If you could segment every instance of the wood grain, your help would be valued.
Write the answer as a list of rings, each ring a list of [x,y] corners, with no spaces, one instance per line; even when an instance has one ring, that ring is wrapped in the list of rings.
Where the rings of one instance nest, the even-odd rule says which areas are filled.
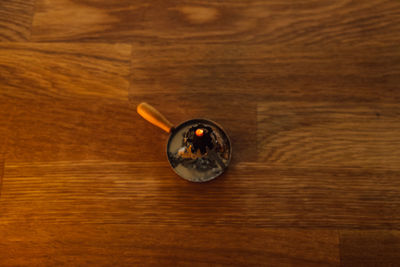
[[[396,169],[400,168],[400,104],[345,102],[340,103],[330,102],[266,102],[258,104],[258,143],[259,160],[266,163],[279,163],[292,164],[296,166],[305,165],[316,165],[350,167],[360,167],[365,166],[383,168]]]
[[[154,1],[150,2],[142,0],[133,2],[128,0],[112,2],[105,0],[90,1],[60,0],[56,1],[38,0],[33,25],[32,40],[39,41],[139,41],[149,43],[181,42],[190,43],[265,43],[279,45],[283,44],[330,45],[354,45],[389,42],[393,44],[399,39],[393,33],[400,31],[400,3],[395,0],[385,0],[355,1],[348,0],[334,1],[300,0],[285,2],[276,0],[264,1],[253,0],[237,1],[224,0],[220,1]]]
[[[129,160],[139,159],[143,160],[155,158],[159,160],[164,160],[164,156],[149,152],[144,158],[140,150],[149,146],[151,140],[145,141],[145,133],[137,131],[139,125],[146,125],[136,114],[135,107],[128,103],[128,92],[130,64],[130,45],[80,44],[23,44],[9,43],[0,45],[0,83],[2,87],[0,94],[1,111],[0,116],[3,123],[0,128],[6,138],[1,143],[7,142],[7,158],[11,160],[24,160],[28,161],[49,160],[89,159],[103,158]],[[160,146],[165,145],[159,141]]]
[[[98,97],[113,99],[126,99],[129,82],[128,81],[130,64],[129,60],[131,49],[129,45],[119,44],[56,44],[14,43],[0,43],[1,73],[1,79],[3,87],[2,96],[11,97],[20,94],[24,97],[69,97],[77,95],[83,98]]]
[[[132,84],[131,89],[134,93],[161,94],[180,94],[195,93],[200,94],[214,92],[229,99],[236,98],[249,100],[252,95],[257,101],[331,101],[340,102],[344,101],[363,102],[400,102],[400,50],[398,45],[385,44],[365,47],[359,46],[344,46],[311,48],[307,46],[298,46],[294,47],[285,45],[276,46],[268,44],[253,45],[249,44],[200,45],[182,45],[178,43],[169,45],[133,45],[132,56]]]
[[[341,251],[341,266],[397,266],[400,261],[400,231],[386,230],[384,231],[341,231],[340,235],[341,239],[341,243],[340,247]]]
[[[233,226],[250,228],[265,227],[288,227],[346,229],[352,228],[385,229],[389,227],[398,230],[400,223],[400,184],[398,171],[324,167],[308,168],[242,163],[231,166],[224,176],[212,182],[204,184],[189,183],[177,177],[166,162],[156,163],[137,162],[133,163],[93,161],[59,162],[14,163],[6,162],[0,211],[4,223],[22,223],[30,221],[45,223],[107,223],[145,225],[164,225]]]
[[[0,3],[0,42],[7,41],[26,41],[30,39],[32,20],[34,12],[34,0],[2,0]]]
[[[336,231],[319,230],[311,231],[298,230],[234,229],[227,227],[218,228],[214,227],[178,226],[161,227],[157,226],[147,226],[143,227],[132,224],[74,225],[36,224],[28,224],[24,226],[0,224],[0,262],[1,266],[31,265],[39,266],[70,265],[86,265],[108,266],[112,265],[125,266],[139,265],[152,266],[208,266],[212,265],[225,266],[295,266],[339,266],[338,235]],[[7,251],[11,246],[12,250]]]

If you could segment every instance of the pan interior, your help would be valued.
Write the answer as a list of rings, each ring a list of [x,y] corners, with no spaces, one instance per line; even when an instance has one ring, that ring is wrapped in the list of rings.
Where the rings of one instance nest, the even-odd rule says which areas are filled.
[[[174,131],[169,138],[167,146],[167,151],[168,159],[173,169],[178,175],[187,180],[194,182],[205,182],[213,179],[222,174],[230,162],[231,152],[231,146],[229,138],[219,125],[212,121],[203,119],[193,119],[180,124]],[[198,128],[203,129],[208,134],[211,145],[201,150],[199,149],[192,153],[189,150],[193,151],[193,146],[188,144],[194,144],[187,140],[191,140],[189,136],[193,136],[193,131]]]

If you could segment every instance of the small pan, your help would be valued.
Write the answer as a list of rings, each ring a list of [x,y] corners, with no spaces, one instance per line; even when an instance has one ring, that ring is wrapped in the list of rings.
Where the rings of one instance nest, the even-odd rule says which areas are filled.
[[[217,177],[223,173],[229,164],[231,159],[231,144],[228,136],[221,126],[211,120],[203,119],[193,119],[184,122],[175,127],[158,111],[153,107],[146,103],[140,103],[137,108],[137,112],[146,120],[170,134],[167,144],[166,150],[168,160],[172,168],[178,175],[187,180],[193,182],[204,182],[209,181]]]

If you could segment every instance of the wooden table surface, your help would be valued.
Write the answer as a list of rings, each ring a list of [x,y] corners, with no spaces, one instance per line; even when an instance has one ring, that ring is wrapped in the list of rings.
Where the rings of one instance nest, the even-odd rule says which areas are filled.
[[[171,0],[0,0],[0,266],[210,266],[400,266],[400,2],[396,0],[296,0],[292,1],[260,0],[183,1]],[[154,105],[175,123],[196,117],[205,117],[223,124],[233,142],[233,159],[226,173],[212,182],[201,184],[190,183],[176,176],[169,166],[164,151],[168,135],[137,116],[136,107],[142,100]]]

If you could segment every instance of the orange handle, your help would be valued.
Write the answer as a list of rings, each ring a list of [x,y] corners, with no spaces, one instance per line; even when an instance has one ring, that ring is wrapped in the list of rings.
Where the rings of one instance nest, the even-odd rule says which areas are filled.
[[[143,118],[151,123],[156,126],[157,126],[162,129],[168,133],[170,133],[173,128],[173,124],[166,119],[160,112],[150,105],[144,102],[140,103],[137,107],[137,111]]]

